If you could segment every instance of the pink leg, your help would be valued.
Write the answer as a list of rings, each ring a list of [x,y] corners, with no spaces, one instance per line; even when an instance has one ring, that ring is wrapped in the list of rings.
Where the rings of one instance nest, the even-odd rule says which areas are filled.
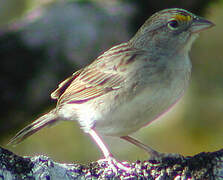
[[[97,133],[92,129],[87,133],[89,133],[98,146],[102,152],[105,158],[111,157],[112,155],[108,149],[105,144]]]
[[[159,157],[161,154],[158,152],[154,150],[148,146],[133,138],[129,136],[122,136],[121,138],[133,144],[149,153],[152,157]]]
[[[97,133],[92,129],[88,132],[93,139],[96,143],[102,152],[106,160],[106,162],[107,160],[110,166],[111,164],[111,168],[115,171],[117,172],[117,167],[121,169],[126,171],[130,171],[131,169],[128,167],[127,167],[121,163],[116,160],[112,155],[108,149],[105,144]]]

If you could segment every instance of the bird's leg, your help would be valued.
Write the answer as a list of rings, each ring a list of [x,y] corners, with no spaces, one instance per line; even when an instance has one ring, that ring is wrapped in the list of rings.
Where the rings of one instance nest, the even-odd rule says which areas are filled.
[[[115,159],[110,152],[103,141],[100,137],[96,132],[96,131],[92,129],[88,132],[93,139],[96,143],[102,152],[105,158],[105,161],[107,161],[109,165],[110,165],[113,170],[113,171],[117,172],[117,168],[121,169],[125,171],[129,171],[132,169],[124,165],[120,162]],[[99,160],[99,162],[104,160],[102,159],[103,160]]]
[[[133,144],[149,153],[152,159],[153,158],[160,157],[161,153],[158,152],[154,150],[150,147],[133,138],[129,136],[122,136],[121,138]]]
[[[133,138],[129,136],[122,136],[121,138],[131,143],[144,150],[150,154],[150,159],[158,159],[167,157],[170,158],[170,157],[175,158],[182,158],[182,155],[174,153],[161,153],[157,151],[156,151],[150,147]]]

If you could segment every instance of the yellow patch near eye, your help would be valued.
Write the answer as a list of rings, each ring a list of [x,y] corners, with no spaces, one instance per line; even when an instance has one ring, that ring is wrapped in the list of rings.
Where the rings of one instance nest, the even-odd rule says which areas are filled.
[[[176,20],[179,21],[187,22],[191,21],[191,16],[187,15],[179,14],[178,13],[175,17]]]

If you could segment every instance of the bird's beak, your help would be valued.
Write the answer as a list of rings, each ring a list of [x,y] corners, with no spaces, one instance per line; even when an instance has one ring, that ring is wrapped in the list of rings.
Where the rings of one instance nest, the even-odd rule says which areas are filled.
[[[201,17],[196,17],[195,19],[194,17],[191,27],[191,32],[194,33],[198,33],[205,30],[210,28],[216,25],[210,21],[207,20]]]

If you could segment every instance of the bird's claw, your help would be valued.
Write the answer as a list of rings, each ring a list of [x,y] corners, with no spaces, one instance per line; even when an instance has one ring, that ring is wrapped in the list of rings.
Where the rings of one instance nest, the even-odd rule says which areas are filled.
[[[129,163],[125,162],[120,162],[113,157],[111,156],[108,157],[104,159],[101,159],[97,161],[100,165],[101,164],[105,162],[107,162],[109,168],[111,168],[113,172],[115,172],[117,175],[118,171],[119,170],[120,170],[124,171],[128,173],[132,171],[132,169]]]

